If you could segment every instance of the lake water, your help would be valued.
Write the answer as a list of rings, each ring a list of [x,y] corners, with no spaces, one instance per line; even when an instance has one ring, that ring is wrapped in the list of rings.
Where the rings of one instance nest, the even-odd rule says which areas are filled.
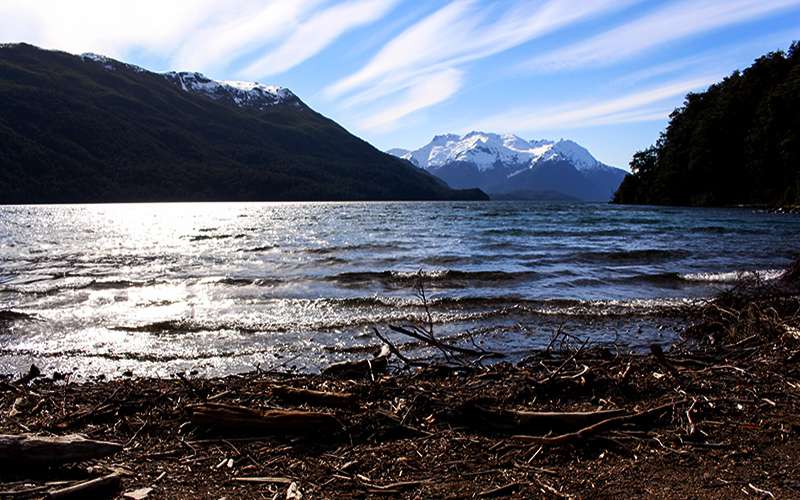
[[[531,202],[446,203],[290,203],[174,204],[0,207],[0,309],[32,314],[37,319],[0,323],[0,373],[18,372],[35,363],[44,369],[114,376],[128,370],[141,375],[167,376],[180,370],[194,370],[205,376],[255,369],[315,370],[337,360],[367,356],[378,345],[371,328],[418,321],[425,313],[413,289],[415,273],[423,271],[437,334],[446,337],[471,333],[474,341],[517,358],[546,343],[560,326],[573,334],[626,349],[641,349],[653,342],[669,343],[684,323],[678,308],[718,292],[745,270],[773,278],[800,250],[800,216],[763,214],[743,209],[690,209]]]

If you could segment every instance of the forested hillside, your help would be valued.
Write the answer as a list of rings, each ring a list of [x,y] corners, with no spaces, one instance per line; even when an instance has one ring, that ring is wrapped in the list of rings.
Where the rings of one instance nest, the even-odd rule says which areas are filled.
[[[635,155],[631,164],[632,175],[627,176],[614,197],[616,203],[673,205],[716,206],[743,204],[785,205],[800,203],[800,45],[796,41],[787,52],[770,53],[758,59],[744,71],[737,71],[705,92],[689,94],[682,107],[673,112],[669,124],[654,146]]]

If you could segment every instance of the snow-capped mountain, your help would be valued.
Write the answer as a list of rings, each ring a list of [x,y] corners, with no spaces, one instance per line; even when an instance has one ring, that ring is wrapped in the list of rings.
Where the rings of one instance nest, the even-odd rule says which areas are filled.
[[[626,174],[624,170],[608,166],[597,160],[585,148],[570,140],[526,140],[515,135],[478,132],[471,132],[463,136],[454,134],[438,135],[427,145],[417,150],[394,149],[387,152],[402,158],[438,176],[454,187],[478,187],[490,193],[499,194],[520,193],[520,196],[536,197],[536,193],[547,193],[550,198],[554,191],[562,193],[567,198],[576,198],[591,201],[609,201]]]
[[[174,83],[184,91],[204,95],[214,100],[228,102],[244,108],[264,110],[277,104],[289,104],[302,107],[302,102],[289,90],[280,86],[238,81],[214,81],[201,73],[193,72],[169,72],[161,74],[164,78]],[[140,72],[148,71],[140,67],[117,61],[106,56],[92,53],[85,53],[80,56],[85,60],[96,62],[111,72],[119,67]]]
[[[378,150],[303,103],[286,89],[252,83],[215,81],[196,73],[158,73],[93,53],[80,56],[21,43],[0,46],[0,204],[215,201],[424,200],[484,200],[488,197],[479,190],[455,191],[433,175]]]

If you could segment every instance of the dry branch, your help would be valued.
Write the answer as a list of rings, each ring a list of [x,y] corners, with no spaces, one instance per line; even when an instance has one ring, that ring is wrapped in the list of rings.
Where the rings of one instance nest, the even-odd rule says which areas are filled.
[[[115,473],[102,477],[86,481],[64,488],[49,492],[46,498],[57,499],[69,499],[106,498],[110,497],[120,489],[121,477]]]
[[[351,393],[320,391],[283,386],[274,386],[272,389],[272,394],[284,401],[301,404],[306,403],[312,405],[316,405],[341,408],[354,407],[357,403],[357,398]]]
[[[522,435],[514,436],[514,439],[540,444],[553,445],[558,445],[573,442],[577,442],[592,436],[606,430],[630,423],[634,423],[656,417],[671,409],[688,401],[682,399],[681,401],[670,403],[631,415],[624,415],[610,418],[581,429],[576,432],[550,437],[545,437]]]

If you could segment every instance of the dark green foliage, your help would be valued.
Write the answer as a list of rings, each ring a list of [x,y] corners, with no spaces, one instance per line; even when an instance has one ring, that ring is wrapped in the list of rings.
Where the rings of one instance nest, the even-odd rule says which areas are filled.
[[[774,52],[761,57],[743,72],[735,72],[703,93],[689,94],[682,107],[673,112],[669,125],[654,147],[636,154],[631,164],[632,175],[628,175],[613,198],[618,203],[712,206],[743,204],[795,204],[800,202],[800,44],[794,43],[788,52]]]
[[[129,201],[182,201],[486,199],[479,190],[455,191],[427,173],[379,151],[300,102],[273,106],[263,111],[241,108],[184,91],[163,76],[116,63],[112,69],[76,56],[21,44],[0,47],[0,203],[124,202]]]

